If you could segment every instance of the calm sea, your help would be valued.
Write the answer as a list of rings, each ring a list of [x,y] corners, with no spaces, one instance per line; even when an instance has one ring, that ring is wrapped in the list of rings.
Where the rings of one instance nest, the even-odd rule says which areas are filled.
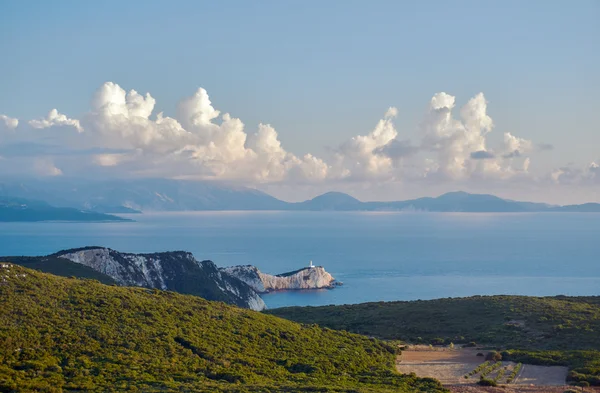
[[[371,301],[408,300],[490,294],[553,295],[600,295],[600,214],[539,213],[527,214],[396,213],[325,212],[196,212],[192,213],[163,213],[131,215],[138,222],[128,223],[0,223],[0,255],[45,255],[62,249],[92,245],[105,246],[126,252],[150,252],[174,250],[191,251],[199,259],[210,259],[219,265],[252,264],[264,272],[276,274],[307,266],[310,260],[323,266],[345,285],[334,290],[281,292],[265,295],[264,300],[270,308],[292,305],[318,305],[356,303]]]

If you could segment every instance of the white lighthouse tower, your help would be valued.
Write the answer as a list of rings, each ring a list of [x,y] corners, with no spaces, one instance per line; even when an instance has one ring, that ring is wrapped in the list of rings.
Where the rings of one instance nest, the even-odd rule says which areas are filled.
[[[312,259],[309,264],[309,268],[312,269],[316,267],[313,265]]]

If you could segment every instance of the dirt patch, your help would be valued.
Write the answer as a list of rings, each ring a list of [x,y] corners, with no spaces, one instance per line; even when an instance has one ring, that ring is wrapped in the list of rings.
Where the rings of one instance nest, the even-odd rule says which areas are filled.
[[[568,370],[566,367],[559,367],[555,366],[551,367],[539,366],[524,364],[521,372],[517,381],[518,384],[535,385],[564,385],[567,376]]]
[[[397,360],[396,367],[400,373],[409,373],[413,372],[420,377],[430,377],[438,379],[443,385],[474,385],[481,375],[477,373],[466,378],[464,377],[484,362],[484,357],[475,356],[483,351],[475,349],[438,349],[427,347],[412,347],[407,350],[404,350]],[[519,387],[543,386],[547,388],[551,386],[564,386],[567,373],[567,367],[550,367],[527,365],[525,364],[514,381],[506,387]],[[505,385],[509,375],[516,365],[512,362],[503,362],[487,374],[486,378],[494,379],[498,375],[497,383]],[[502,390],[507,393],[511,390]]]
[[[457,384],[468,383],[472,381],[465,380],[464,376],[476,367],[483,361],[483,357],[476,356],[479,351],[472,349],[462,349],[458,350],[440,349],[436,349],[432,350],[427,347],[421,348],[417,347],[416,349],[406,350],[399,356],[396,366],[397,370],[402,373],[409,373],[413,372],[419,376],[424,377],[432,377],[438,379],[443,384]]]
[[[508,385],[496,388],[488,387],[483,387],[468,385],[458,385],[454,386],[445,386],[453,393],[562,393],[568,389],[582,389],[580,388],[576,388],[569,386],[535,386],[513,385]],[[594,388],[588,387],[583,391],[586,393],[600,393],[600,388]]]

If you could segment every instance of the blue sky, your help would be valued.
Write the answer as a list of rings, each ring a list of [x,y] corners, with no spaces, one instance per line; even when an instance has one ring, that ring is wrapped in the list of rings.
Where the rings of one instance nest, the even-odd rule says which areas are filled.
[[[540,179],[561,167],[585,168],[600,159],[600,130],[598,126],[600,43],[600,3],[596,1],[337,1],[205,1],[99,1],[1,1],[0,7],[0,114],[21,119],[19,128],[26,127],[27,120],[40,118],[53,108],[73,119],[83,119],[90,110],[92,95],[108,80],[127,90],[149,93],[157,100],[152,114],[163,111],[165,116],[177,117],[177,103],[201,87],[207,90],[214,107],[244,121],[248,135],[254,132],[260,122],[274,126],[282,146],[292,155],[324,157],[355,136],[369,134],[390,106],[399,110],[394,122],[398,140],[411,140],[414,145],[422,145],[423,123],[433,96],[442,91],[456,97],[455,113],[473,97],[483,91],[494,127],[487,137],[486,149],[500,151],[505,131],[531,141],[533,145],[553,145],[550,151],[531,153],[530,172]],[[576,184],[577,193],[588,198],[599,194]],[[438,182],[435,189],[460,187],[450,182]],[[421,161],[437,153],[423,152]],[[386,190],[372,197],[387,198]],[[255,183],[273,188],[271,181]]]

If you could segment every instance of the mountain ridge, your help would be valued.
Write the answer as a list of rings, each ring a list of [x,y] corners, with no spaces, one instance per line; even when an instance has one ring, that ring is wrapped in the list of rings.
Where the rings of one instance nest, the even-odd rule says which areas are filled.
[[[103,181],[93,182],[86,180],[62,179],[54,182],[44,181],[0,181],[0,196],[16,198],[40,199],[59,207],[66,207],[89,210],[100,213],[129,213],[159,211],[361,211],[413,211],[438,212],[600,212],[600,203],[589,203],[560,206],[536,202],[519,201],[501,198],[490,194],[479,194],[455,191],[436,196],[397,201],[361,201],[346,193],[331,191],[301,202],[286,202],[261,191],[247,187],[231,186],[216,182],[163,179],[140,179]]]

